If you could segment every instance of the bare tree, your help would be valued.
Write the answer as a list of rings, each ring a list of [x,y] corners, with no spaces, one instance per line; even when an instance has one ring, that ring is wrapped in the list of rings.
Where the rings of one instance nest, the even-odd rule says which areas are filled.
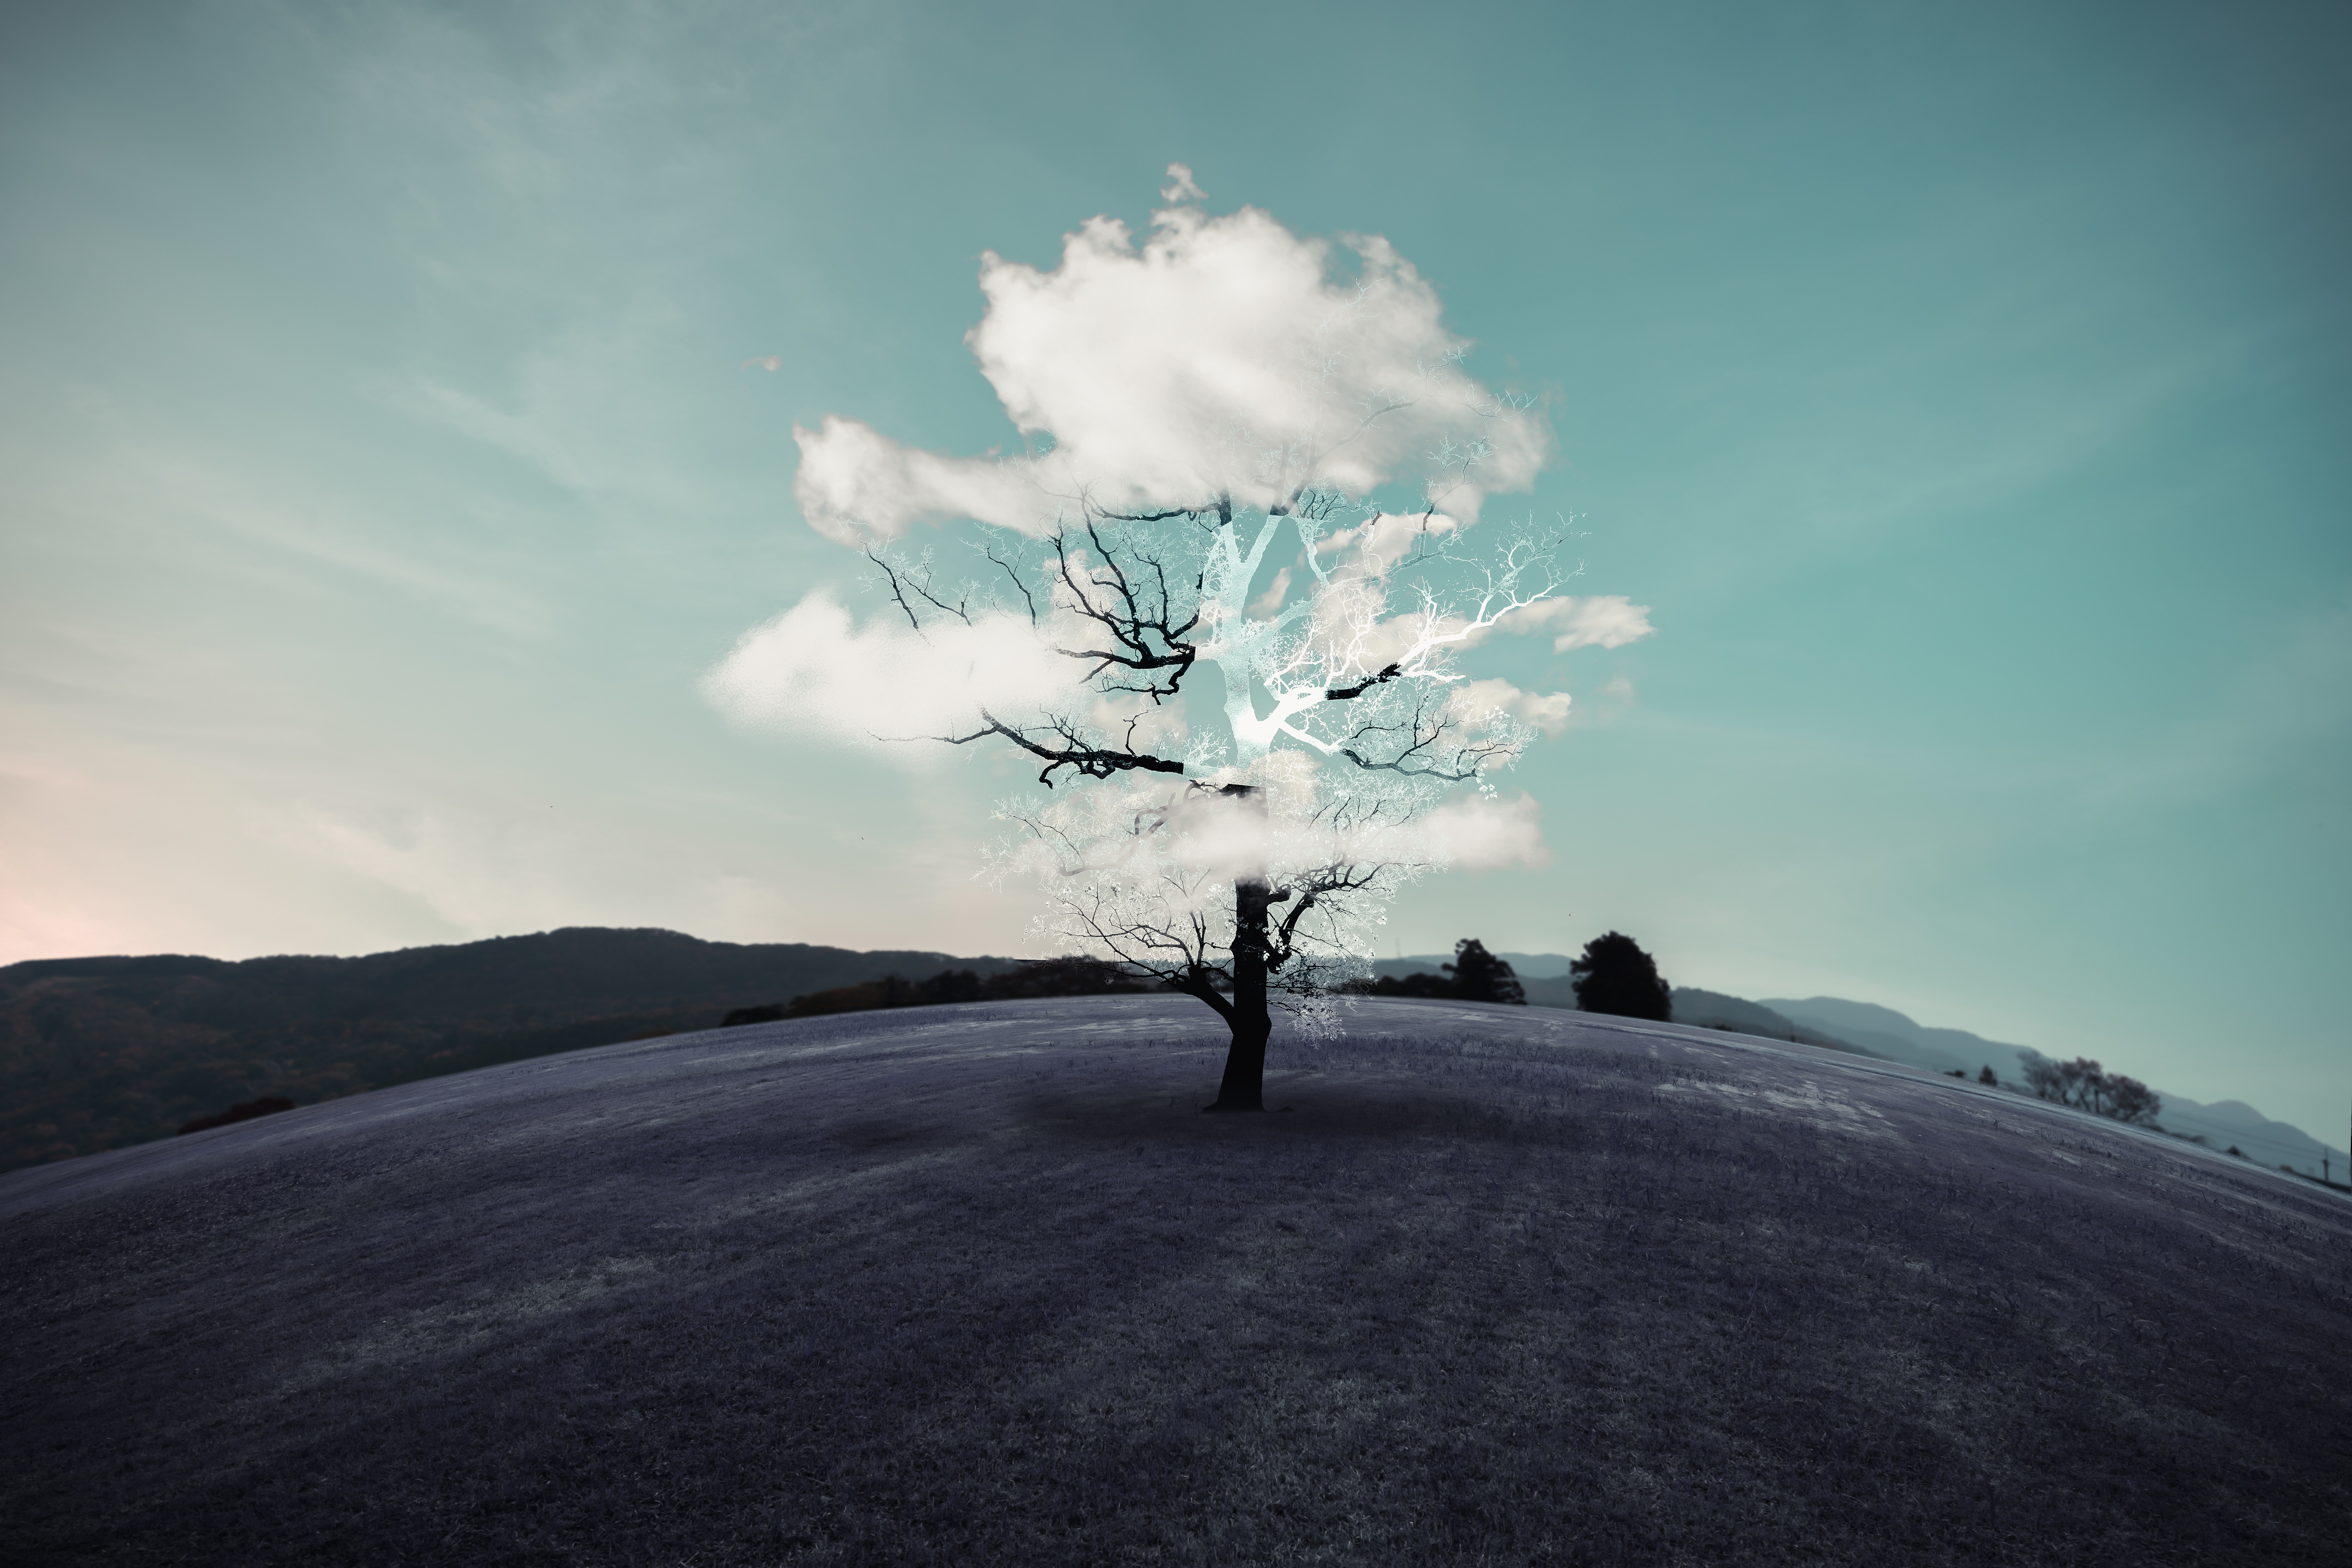
[[[1501,706],[1463,700],[1457,652],[1552,595],[1558,584],[1547,539],[1522,530],[1490,558],[1470,557],[1445,532],[1370,508],[1351,529],[1331,526],[1345,500],[1330,490],[1298,490],[1290,502],[1249,516],[1225,499],[1152,512],[1110,512],[1075,497],[1072,520],[1033,546],[1017,538],[988,538],[977,547],[1003,586],[976,574],[947,591],[930,561],[869,552],[885,589],[919,636],[945,616],[966,626],[983,616],[1018,612],[1074,670],[1066,694],[1019,715],[983,709],[971,726],[929,737],[950,744],[1006,743],[1036,759],[1041,784],[1085,780],[1090,789],[1007,804],[1021,837],[999,857],[1005,869],[1035,873],[1048,888],[1050,933],[1203,1001],[1227,1023],[1233,1042],[1213,1110],[1258,1110],[1275,1000],[1319,998],[1362,965],[1370,923],[1403,882],[1449,858],[1438,840],[1416,832],[1456,789],[1492,797],[1491,774],[1515,760],[1533,731]],[[1174,710],[1188,680],[1222,685],[1213,721],[1184,724]],[[1280,542],[1292,579],[1280,597],[1249,595]],[[1495,828],[1517,826],[1496,806]]]
[[[1003,807],[1015,836],[995,850],[999,872],[1035,875],[1049,891],[1045,931],[1064,949],[1098,953],[1203,1001],[1229,1025],[1232,1043],[1214,1110],[1258,1110],[1273,1005],[1287,1001],[1318,1022],[1334,984],[1366,968],[1382,912],[1403,883],[1439,865],[1523,858],[1536,845],[1533,803],[1501,799],[1493,778],[1567,713],[1568,698],[1467,676],[1463,656],[1496,634],[1543,629],[1559,651],[1645,636],[1645,612],[1622,599],[1564,597],[1559,531],[1524,522],[1479,550],[1470,535],[1487,491],[1526,488],[1549,447],[1528,399],[1490,394],[1460,370],[1466,346],[1441,330],[1434,291],[1378,239],[1357,239],[1359,275],[1335,280],[1322,244],[1297,239],[1260,212],[1203,216],[1189,173],[1178,167],[1139,255],[1121,225],[1097,218],[1069,237],[1061,268],[1047,274],[988,257],[982,280],[992,307],[969,340],[1028,446],[1014,458],[961,459],[910,449],[838,416],[803,431],[795,494],[817,531],[863,552],[889,610],[861,629],[822,591],[742,640],[709,685],[732,712],[883,741],[1007,747],[1026,755],[1045,790]],[[962,519],[943,549],[903,542],[911,524]]]

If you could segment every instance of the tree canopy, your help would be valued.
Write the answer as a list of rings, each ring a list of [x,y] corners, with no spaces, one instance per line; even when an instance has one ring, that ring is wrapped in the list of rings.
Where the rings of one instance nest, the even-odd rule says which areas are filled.
[[[2142,1082],[2124,1075],[2106,1073],[2098,1061],[2084,1058],[2061,1062],[2034,1052],[2026,1052],[2022,1063],[2027,1084],[2037,1098],[2131,1124],[2155,1126],[2161,1109],[2161,1098]]]
[[[1661,1021],[1672,1019],[1671,987],[1659,973],[1653,959],[1630,936],[1612,931],[1591,941],[1570,968],[1580,1007],[1584,1011]]]
[[[1526,1005],[1526,994],[1510,964],[1488,952],[1478,939],[1462,939],[1455,946],[1455,963],[1443,966],[1454,980],[1457,994],[1461,1000]]]
[[[1529,862],[1540,853],[1534,801],[1503,796],[1496,781],[1537,737],[1564,724],[1570,699],[1471,674],[1465,658],[1495,637],[1540,632],[1560,651],[1646,636],[1645,612],[1620,597],[1570,597],[1556,551],[1563,528],[1529,518],[1474,532],[1490,492],[1526,488],[1550,451],[1550,434],[1530,397],[1486,388],[1461,369],[1468,346],[1440,326],[1435,291],[1381,240],[1357,237],[1354,277],[1333,277],[1330,253],[1254,210],[1208,216],[1188,173],[1176,166],[1146,240],[1103,218],[1074,232],[1052,273],[988,257],[981,279],[990,309],[969,340],[1025,444],[1017,457],[962,458],[919,451],[837,415],[803,430],[795,493],[812,527],[862,553],[885,605],[862,626],[823,591],[745,637],[709,679],[711,696],[737,717],[887,742],[992,743],[1025,753],[1045,792],[1003,805],[1014,836],[992,851],[998,873],[1034,877],[1046,898],[1040,932],[1059,950],[1097,954],[1204,1002],[1231,1025],[1235,1044],[1215,1109],[1256,1109],[1271,993],[1306,1007],[1367,966],[1384,910],[1404,884],[1435,868]],[[961,518],[938,546],[908,543],[910,527]]]

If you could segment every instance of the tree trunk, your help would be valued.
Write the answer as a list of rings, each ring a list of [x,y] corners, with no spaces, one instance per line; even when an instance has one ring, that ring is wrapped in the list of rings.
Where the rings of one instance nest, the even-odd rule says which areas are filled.
[[[1271,1025],[1266,992],[1267,931],[1270,887],[1264,879],[1244,879],[1235,883],[1236,927],[1233,946],[1234,985],[1227,1019],[1231,1032],[1231,1043],[1217,1100],[1205,1111],[1263,1111],[1263,1073]]]
[[[1205,1111],[1263,1111],[1263,1068],[1272,1025],[1266,997],[1270,883],[1262,872],[1235,879],[1235,930],[1232,948],[1234,986],[1229,1005],[1219,1008],[1231,1028],[1231,1043],[1217,1100]],[[1235,801],[1242,810],[1263,816],[1266,804],[1255,786],[1228,784],[1218,793]]]

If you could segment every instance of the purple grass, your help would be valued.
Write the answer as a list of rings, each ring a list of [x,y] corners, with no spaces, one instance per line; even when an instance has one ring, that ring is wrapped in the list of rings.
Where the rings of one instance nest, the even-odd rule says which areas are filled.
[[[1265,1116],[1206,1117],[1223,1041],[1197,1003],[1147,996],[979,1005],[742,1026],[495,1067],[0,1176],[2,1558],[51,1563],[2340,1563],[2352,1560],[2352,1203],[2222,1156],[1951,1079],[1788,1044],[1543,1010],[1402,1002],[1362,1003],[1335,1047],[1276,1037]]]

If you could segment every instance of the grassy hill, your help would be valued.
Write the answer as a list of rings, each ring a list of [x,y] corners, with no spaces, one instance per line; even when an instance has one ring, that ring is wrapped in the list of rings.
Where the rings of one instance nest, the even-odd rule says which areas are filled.
[[[1196,1003],[1155,996],[967,1005],[755,1026],[507,1064],[0,1177],[4,1380],[0,1558],[50,1563],[2339,1563],[2351,1557],[2352,1204],[2174,1142],[1865,1058],[1548,1009],[1364,1002],[1330,1047],[1277,1036],[1265,1117],[1204,1117],[1220,1046]]]
[[[1752,1001],[1694,987],[1673,988],[1674,1021],[1770,1038],[1801,1042],[1946,1072],[1957,1069],[1970,1076],[1990,1066],[2005,1085],[2021,1086],[2031,1048],[1993,1041],[1964,1030],[1926,1026],[1890,1008],[1833,997]],[[2352,1153],[2233,1100],[2205,1105],[2158,1087],[2163,1130],[2220,1149],[2239,1148],[2248,1159],[2269,1167],[2285,1165],[2311,1177],[2352,1173]],[[1496,954],[1514,966],[1531,1006],[1577,1007],[1566,954]],[[1437,973],[1449,958],[1435,954],[1380,960],[1374,969],[1381,974]]]

